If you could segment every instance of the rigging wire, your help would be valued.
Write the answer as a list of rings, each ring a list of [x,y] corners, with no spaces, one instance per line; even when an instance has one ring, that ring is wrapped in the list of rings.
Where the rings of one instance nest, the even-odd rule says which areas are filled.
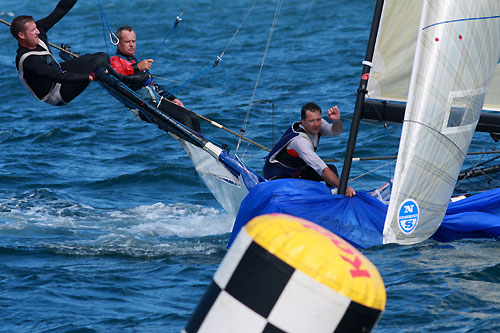
[[[253,9],[258,0],[254,0],[253,4],[252,5],[243,19],[240,23],[240,24],[230,40],[222,52],[217,58],[215,62],[213,67],[216,67],[221,60],[227,50],[237,35]]]
[[[389,175],[388,179],[393,179],[394,175],[393,173],[395,169],[390,166],[389,165],[386,171],[387,171]],[[389,130],[389,127],[386,121],[384,121],[383,126],[386,130],[385,132],[384,130],[384,137],[387,141],[389,135],[387,130]],[[390,155],[389,154],[390,145],[386,144],[388,145],[383,145],[386,152],[386,155]],[[380,116],[380,111],[376,106],[376,111]],[[366,97],[370,99],[370,96],[368,92],[366,93]]]
[[[160,49],[164,44],[169,37],[174,31],[180,22],[183,20],[182,15],[181,13],[179,16],[177,16],[169,31],[162,41],[158,46],[151,57],[151,59],[155,59]]]
[[[479,174],[481,174],[487,178],[488,178],[490,184],[492,182],[499,183],[500,181],[492,177],[481,168],[484,164],[491,162],[499,158],[500,158],[500,156],[495,157],[483,162],[478,161],[477,163],[474,163],[468,156],[470,153],[466,155],[466,157],[467,161],[472,164],[472,167],[471,167],[467,170],[464,172],[470,172],[475,171]],[[475,155],[500,154],[500,151],[491,151],[489,152],[479,152]],[[459,179],[459,181],[457,181],[456,187],[460,186],[463,182],[470,178],[466,177],[462,178],[464,179]]]
[[[184,8],[181,12],[176,18],[171,28],[167,34],[157,48],[151,57],[151,59],[155,59],[160,49],[164,44],[169,37],[175,30],[179,24],[183,19],[183,15],[188,6],[189,6],[190,0],[189,0]]]
[[[280,70],[271,90],[270,96],[273,96],[279,82],[286,66],[287,66],[291,54],[294,49],[298,39],[301,36],[303,28],[312,9],[315,3],[315,1],[311,1],[311,3],[304,17],[298,32],[296,35],[291,47],[290,48],[288,52],[287,56],[280,69]],[[267,107],[264,111],[264,113],[267,109]]]
[[[486,162],[482,163],[481,160],[475,162],[470,159],[469,156],[479,155],[483,155],[485,156],[493,154],[500,154],[500,151],[497,150],[495,151],[496,148],[491,148],[494,150],[484,151],[486,150],[475,152],[469,152],[465,154],[463,152],[461,153],[465,155],[465,159],[473,165],[468,170],[470,171],[477,170],[477,172],[489,178],[489,182],[500,182],[478,168]],[[370,157],[362,158],[353,158],[353,161],[360,161],[379,160],[396,159],[398,156],[390,156],[390,154],[386,154],[389,156]],[[468,178],[464,178],[457,181],[456,187],[457,187]],[[368,125],[381,127],[380,126],[372,122],[364,122]],[[383,127],[386,129],[390,129],[386,122],[384,122]],[[485,149],[484,145],[476,145],[477,147]],[[390,174],[392,175],[393,169],[391,166],[389,169]],[[493,158],[487,161],[487,162],[491,162],[497,158]],[[334,162],[338,160],[324,160],[326,161]],[[388,150],[389,145],[384,147]],[[381,111],[376,110],[378,114]],[[357,177],[353,179],[360,178]],[[352,179],[348,180],[351,181]],[[473,144],[470,145],[473,146]],[[392,178],[392,176],[389,177]]]
[[[308,9],[303,19],[300,27],[289,50],[286,58],[282,65],[269,95],[273,96],[276,89],[286,66],[287,66],[290,56],[294,48],[299,37],[301,36],[303,28],[312,9],[316,1],[311,1]],[[274,145],[275,141],[274,136],[274,131],[275,127],[274,120],[274,114],[276,104],[272,101],[267,104],[262,112],[266,113],[269,106],[271,104],[272,112],[272,144]],[[248,151],[249,145],[247,145],[244,155]]]
[[[238,27],[230,40],[226,45],[223,51],[217,56],[215,61],[210,65],[203,68],[199,71],[197,75],[190,79],[173,89],[170,89],[169,92],[173,94],[176,91],[188,85],[193,81],[199,78],[203,75],[210,70],[212,70],[218,66],[222,61],[225,53],[234,40],[253,9],[258,0],[254,0],[253,4],[248,11]]]
[[[311,3],[304,17],[298,32],[296,35],[291,47],[290,48],[284,63],[282,65],[279,73],[271,91],[271,92],[270,96],[274,96],[274,93],[280,81],[282,73],[284,72],[284,70],[288,63],[291,54],[294,49],[298,39],[301,36],[303,28],[313,7],[315,3],[315,1],[311,1]],[[272,144],[274,145],[275,144],[274,133],[274,109],[275,105],[273,102],[272,107],[273,123]],[[267,110],[267,105],[265,109],[264,110],[264,114]]]
[[[496,156],[485,161],[481,162],[480,161],[474,166],[467,169],[460,173],[463,174],[464,174],[463,179],[468,178],[469,178],[469,174],[476,172],[479,172],[484,169],[482,168],[479,171],[478,168],[480,167],[484,167],[487,164],[500,158],[500,152],[498,152],[498,156]]]
[[[385,160],[393,160],[397,159],[397,155],[393,155],[391,156],[381,156],[367,157],[363,157],[353,158],[353,161],[364,161]],[[500,154],[500,151],[483,151],[479,152],[469,152],[466,154],[467,156],[478,155],[499,154]],[[340,162],[343,160],[335,159],[324,159],[325,162]]]
[[[251,96],[246,96],[225,91],[207,87],[202,86],[191,83],[186,86],[193,87],[199,89],[204,90],[223,95],[231,96],[236,97],[241,101],[249,101]],[[296,107],[296,104],[276,104],[271,100],[267,100],[254,100],[254,105],[258,104],[263,105],[271,105],[275,107],[290,108]],[[175,80],[168,78],[156,75],[152,75],[153,78],[157,80],[162,80],[171,82],[177,84],[182,84],[182,81]],[[374,126],[378,126],[377,124],[369,123],[367,122],[368,125]],[[347,121],[347,118],[343,119]]]
[[[469,158],[468,156],[469,154],[463,152],[458,146],[458,145],[445,135],[437,130],[424,123],[418,121],[412,120],[404,120],[404,122],[409,122],[413,123],[418,124],[426,128],[440,136],[444,138],[443,142],[447,142],[453,146],[463,155],[464,155],[464,159],[466,159],[472,164],[474,169],[476,167],[476,163]],[[483,172],[484,176],[485,176],[491,180],[489,181],[500,182],[487,174]],[[461,182],[460,182],[455,185],[455,187],[461,184]],[[494,153],[499,153],[497,152],[491,152]]]
[[[252,95],[245,117],[242,128],[240,130],[240,135],[243,136],[248,122],[249,116],[252,106],[255,95],[259,82],[262,71],[267,55],[272,38],[280,12],[283,2],[282,0],[279,0],[276,8],[273,20],[268,39],[263,57],[257,78]],[[238,142],[235,152],[235,154],[237,153],[241,142],[241,138]]]
[[[355,181],[358,179],[368,175],[369,174],[370,174],[391,164],[392,163],[394,163],[394,161],[392,160],[380,166],[369,170],[362,174],[357,176],[350,179],[350,181]]]
[[[208,122],[212,125],[227,131],[232,134],[239,137],[248,142],[266,151],[270,151],[270,149],[264,146],[263,146],[252,140],[243,136],[243,137],[237,133],[218,123],[208,118],[194,112],[199,118]],[[387,159],[395,159],[397,156],[388,156],[384,157],[360,158],[354,159],[360,161],[364,160]],[[59,50],[75,57],[78,57],[78,54],[75,54],[54,44],[49,42],[49,45]],[[214,91],[225,94],[236,96],[238,95],[199,86],[195,86],[200,88]],[[353,181],[364,176],[381,168],[381,167],[371,170],[364,174],[352,179]],[[267,101],[256,101],[254,100],[252,104],[258,104],[257,102],[268,104],[270,103]],[[496,152],[480,152],[476,153],[468,153],[471,154],[479,154],[498,153]],[[179,82],[174,80],[173,80],[155,76],[157,78],[174,82]],[[9,26],[11,24],[1,19],[0,18],[0,23],[3,23]],[[338,160],[325,160],[325,162],[336,161]],[[236,34],[232,36],[234,40]],[[249,97],[239,96],[243,98],[247,98]],[[241,28],[241,24],[238,30]],[[226,48],[224,52],[228,49]]]
[[[100,11],[102,27],[103,29],[103,35],[106,47],[107,54],[109,54],[108,43],[107,44],[106,33],[106,28],[109,36],[110,43],[115,46],[118,44],[119,40],[115,33],[112,31],[109,24],[105,14],[100,0],[97,0],[98,6]]]

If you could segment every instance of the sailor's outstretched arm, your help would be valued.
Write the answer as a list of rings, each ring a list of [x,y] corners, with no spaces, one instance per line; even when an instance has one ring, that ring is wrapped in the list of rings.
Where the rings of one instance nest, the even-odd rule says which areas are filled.
[[[73,7],[76,4],[77,0],[61,0],[56,6],[56,8],[46,17],[37,21],[36,22],[38,29],[42,28],[46,33],[50,29],[66,15]]]

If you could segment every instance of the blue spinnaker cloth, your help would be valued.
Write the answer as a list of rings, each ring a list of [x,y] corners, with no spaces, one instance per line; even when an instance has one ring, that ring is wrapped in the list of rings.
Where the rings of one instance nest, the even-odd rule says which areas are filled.
[[[264,181],[264,179],[251,170],[244,164],[239,161],[233,157],[229,156],[229,155],[226,151],[222,151],[219,156],[219,161],[224,164],[225,168],[231,172],[237,179],[240,175],[244,182],[247,189],[250,190],[260,182]]]
[[[357,192],[356,196],[349,198],[342,195],[332,195],[329,189],[322,183],[298,179],[282,179],[261,183],[254,187],[243,201],[238,214],[229,243],[229,246],[237,235],[238,231],[253,218],[260,215],[272,213],[282,213],[306,219],[324,227],[359,248],[365,248],[382,245],[382,237],[383,227],[388,207],[366,192]],[[490,238],[500,237],[500,189],[490,191],[450,204],[442,225],[433,237],[439,241],[449,241],[464,238]]]
[[[500,188],[481,193],[453,203],[449,204],[446,214],[440,227],[432,237],[439,241],[451,241],[466,238],[500,238]]]
[[[258,184],[250,192],[242,202],[233,230],[229,245],[231,244],[240,229],[253,218],[259,215],[271,213],[283,213],[306,219],[322,226],[348,241],[355,246],[361,248],[371,247],[382,244],[382,233],[387,207],[376,199],[365,193],[360,193],[351,199],[341,195],[332,195],[329,188],[319,182],[297,179],[279,179]]]

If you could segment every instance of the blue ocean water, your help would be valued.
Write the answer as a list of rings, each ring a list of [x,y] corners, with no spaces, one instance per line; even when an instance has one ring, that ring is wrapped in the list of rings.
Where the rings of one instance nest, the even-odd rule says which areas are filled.
[[[95,83],[68,106],[55,107],[33,100],[18,80],[14,62],[16,45],[6,26],[0,27],[0,120],[0,332],[178,332],[183,328],[203,294],[226,251],[233,219],[223,210],[197,176],[187,156],[175,140],[152,125],[140,122]],[[181,12],[183,20],[159,51],[152,69],[158,83],[174,91],[187,107],[236,131],[242,127],[247,111],[251,110],[245,134],[266,146],[271,146],[291,122],[297,120],[301,104],[313,100],[325,109],[336,103],[341,109],[345,133],[336,139],[324,139],[318,153],[327,160],[343,158],[375,0],[289,1],[283,2],[260,77],[259,72],[278,1],[258,1],[235,38],[231,39],[254,2],[239,0],[137,1],[100,0],[110,28],[131,24],[138,34],[138,57],[146,58],[154,53]],[[362,251],[379,268],[387,289],[387,306],[375,332],[491,332],[500,330],[500,246],[496,240],[463,240],[445,244],[429,241],[411,246],[383,246]],[[76,52],[114,51],[104,40],[98,1],[80,0],[68,15],[48,33],[52,43],[70,43]],[[397,151],[400,126],[362,124],[356,156],[393,156]],[[356,190],[370,190],[390,179],[395,164],[384,161],[355,162],[351,176]],[[57,1],[0,1],[0,18],[9,21],[16,15],[29,14],[38,19],[50,13]],[[204,122],[201,129],[208,136],[233,148],[238,140]],[[260,170],[265,153],[245,145],[240,153],[251,167]],[[471,147],[478,152],[495,146],[487,134],[477,134]],[[493,179],[462,183],[461,187],[478,189]],[[223,60],[214,70],[210,66],[225,49]]]

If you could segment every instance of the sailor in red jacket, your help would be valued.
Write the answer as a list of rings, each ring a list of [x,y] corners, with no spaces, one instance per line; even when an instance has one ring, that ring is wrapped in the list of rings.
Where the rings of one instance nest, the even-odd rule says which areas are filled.
[[[184,107],[183,103],[175,96],[157,85],[152,80],[149,71],[153,63],[153,59],[147,59],[140,61],[135,57],[136,43],[136,35],[132,27],[128,26],[122,26],[117,30],[116,34],[119,40],[116,56],[111,57],[110,64],[120,74],[127,76],[132,80],[125,82],[130,88],[134,90],[145,99],[152,102],[163,111],[178,121],[200,133],[200,123],[198,117],[192,112],[186,109],[180,111],[172,108],[168,108],[164,99],[166,99],[175,104]]]

